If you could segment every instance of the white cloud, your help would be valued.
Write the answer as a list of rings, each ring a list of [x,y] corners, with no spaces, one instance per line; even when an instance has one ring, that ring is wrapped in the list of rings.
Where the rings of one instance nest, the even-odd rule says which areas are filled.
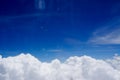
[[[118,30],[113,30],[107,33],[102,32],[104,33],[101,32],[101,35],[95,35],[91,38],[90,42],[98,44],[120,44],[120,29],[116,29]]]
[[[107,25],[103,27],[96,30],[93,34],[93,35],[88,42],[96,44],[120,44],[120,18],[118,19],[111,21],[107,24],[105,24]]]
[[[45,62],[42,62],[37,59],[31,55],[29,54],[22,54],[14,57],[0,58],[0,80],[120,80],[120,70],[116,67],[113,66],[120,66],[119,60],[118,62],[112,61],[118,59],[118,57],[112,60],[109,60],[109,63],[108,61],[100,60],[95,59],[88,56],[83,56],[79,57],[75,56],[76,57],[71,57],[64,62],[60,62],[58,59],[54,60],[49,63]]]
[[[110,59],[106,60],[112,67],[120,71],[120,57],[116,54],[113,59]]]

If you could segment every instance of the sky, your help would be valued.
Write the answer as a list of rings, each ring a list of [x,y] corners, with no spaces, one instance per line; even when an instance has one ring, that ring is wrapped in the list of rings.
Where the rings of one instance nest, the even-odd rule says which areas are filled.
[[[53,58],[65,59],[70,56],[77,56],[86,55],[98,58],[109,58],[113,56],[115,54],[120,54],[120,33],[119,35],[120,29],[120,0],[1,0],[0,3],[0,54],[4,57],[17,55],[21,53],[30,53],[44,61],[55,59]]]

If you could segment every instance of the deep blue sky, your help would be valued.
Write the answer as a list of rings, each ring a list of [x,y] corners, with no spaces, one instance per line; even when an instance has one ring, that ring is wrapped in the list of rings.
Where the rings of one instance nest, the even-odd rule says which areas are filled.
[[[41,58],[44,60],[49,57],[49,59],[56,58],[61,58],[63,59],[69,56],[71,56],[78,55],[76,56],[84,55],[88,55],[99,58],[104,58],[109,57],[116,53],[120,54],[120,41],[119,37],[120,37],[119,33],[120,29],[120,0],[0,0],[0,53],[4,56],[11,56],[16,55],[22,52],[29,53],[31,53],[36,56]]]

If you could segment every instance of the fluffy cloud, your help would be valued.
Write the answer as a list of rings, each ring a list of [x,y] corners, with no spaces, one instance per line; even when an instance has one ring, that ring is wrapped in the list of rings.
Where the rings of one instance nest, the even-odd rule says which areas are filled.
[[[64,62],[61,62],[57,59],[54,60],[49,63],[45,62],[42,62],[37,59],[33,56],[29,54],[22,54],[14,57],[10,57],[4,58],[0,57],[0,80],[120,80],[120,69],[116,66],[120,66],[120,62],[119,61],[120,57],[115,57],[114,59],[110,60],[99,60],[92,58],[88,56],[83,56],[79,57],[75,56],[76,57],[71,57]]]

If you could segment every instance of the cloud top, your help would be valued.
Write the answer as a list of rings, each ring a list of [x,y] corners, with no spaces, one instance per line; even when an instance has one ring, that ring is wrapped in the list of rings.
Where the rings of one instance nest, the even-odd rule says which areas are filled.
[[[120,60],[119,62],[120,57],[118,57],[118,56],[113,59],[107,60],[98,60],[88,56],[83,56],[79,57],[77,56],[68,58],[65,62],[61,62],[60,60],[56,59],[48,63],[46,62],[42,62],[38,60],[38,59],[33,56],[29,54],[21,54],[19,55],[14,57],[10,57],[4,58],[0,57],[0,80],[120,80],[120,69],[116,66],[120,66]]]

